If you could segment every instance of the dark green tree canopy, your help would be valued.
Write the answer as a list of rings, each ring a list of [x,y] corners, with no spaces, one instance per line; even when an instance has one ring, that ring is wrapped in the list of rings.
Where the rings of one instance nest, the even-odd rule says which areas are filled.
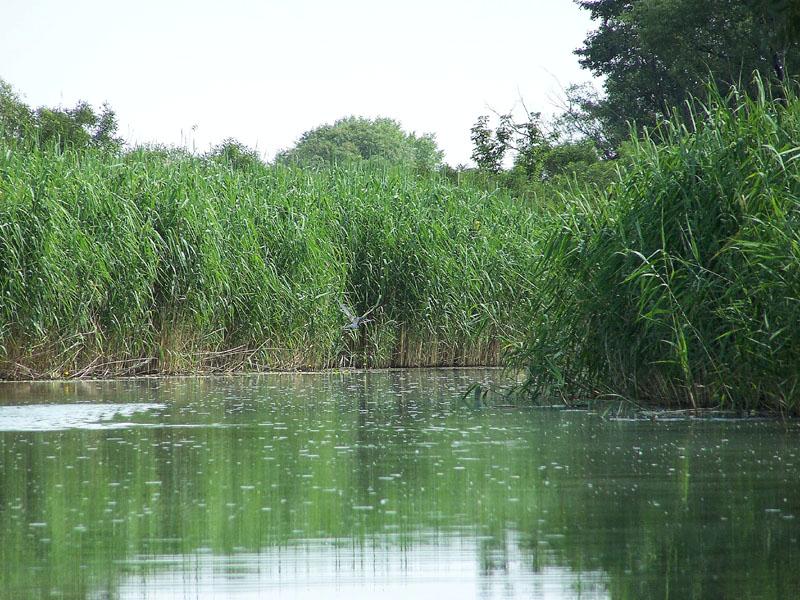
[[[509,142],[512,134],[506,122],[511,116],[502,116],[500,125],[493,131],[489,124],[489,115],[481,115],[471,129],[471,140],[473,144],[473,151],[471,157],[475,162],[479,170],[491,173],[499,173],[503,168],[503,160],[509,148]]]
[[[331,125],[326,124],[305,133],[301,136],[294,148],[279,153],[275,161],[303,166],[327,166],[365,161],[389,165],[407,166],[427,171],[435,170],[441,165],[443,153],[437,146],[434,135],[426,134],[419,137],[405,132],[397,121],[387,118],[370,119],[351,116],[337,121]]]
[[[541,182],[576,177],[586,179],[585,175],[591,171],[592,179],[597,179],[594,166],[601,160],[601,154],[590,132],[583,132],[571,126],[564,114],[551,122],[546,122],[538,112],[528,112],[525,120],[515,120],[512,114],[499,115],[496,128],[491,128],[489,115],[480,116],[471,130],[473,146],[472,158],[476,164],[478,172],[491,175],[497,175],[503,173],[503,160],[510,155],[513,159],[513,166],[509,173],[514,182]],[[602,173],[603,182],[608,178]]]
[[[115,112],[105,103],[98,112],[88,102],[80,101],[72,108],[53,108],[43,107],[33,110],[24,103],[8,83],[0,78],[0,137],[20,143],[33,144],[57,144],[60,149],[71,148],[78,149],[90,147],[117,149],[122,145],[122,139],[117,135],[118,124]]]
[[[121,139],[116,136],[118,124],[115,112],[105,103],[97,113],[88,102],[80,101],[72,108],[50,108],[42,107],[36,111],[36,124],[40,143],[58,143],[61,148],[71,147],[77,149],[92,146],[110,148],[118,147],[121,143]]]
[[[34,121],[34,113],[20,98],[10,84],[0,78],[0,138],[8,140],[20,141],[32,128]]]
[[[212,148],[205,156],[209,160],[227,165],[232,169],[237,171],[246,170],[250,170],[253,168],[263,167],[264,163],[257,151],[234,138],[226,138]]]
[[[498,125],[493,131],[489,124],[489,115],[481,115],[471,129],[471,139],[473,143],[472,158],[480,171],[498,174],[503,168],[503,160],[509,153],[513,154],[514,167],[520,169],[528,179],[541,177],[543,158],[557,140],[557,134],[546,126],[539,112],[528,112],[525,119],[521,121],[515,120],[511,113],[498,115]]]
[[[596,75],[605,77],[606,98],[595,109],[594,115],[602,120],[608,134],[617,143],[627,136],[627,121],[634,120],[643,125],[651,125],[667,114],[672,107],[683,107],[688,96],[705,97],[705,87],[711,73],[718,87],[723,91],[733,84],[750,81],[755,72],[775,84],[775,94],[780,95],[780,83],[798,72],[800,65],[800,1],[790,0],[576,0],[580,6],[589,11],[598,28],[587,37],[583,46],[576,51],[582,64]]]

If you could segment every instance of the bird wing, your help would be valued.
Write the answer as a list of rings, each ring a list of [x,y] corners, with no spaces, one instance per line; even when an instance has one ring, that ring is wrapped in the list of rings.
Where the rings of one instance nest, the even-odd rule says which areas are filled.
[[[340,301],[339,306],[341,310],[345,315],[346,317],[352,321],[356,321],[356,318],[352,311],[346,306],[342,303]]]

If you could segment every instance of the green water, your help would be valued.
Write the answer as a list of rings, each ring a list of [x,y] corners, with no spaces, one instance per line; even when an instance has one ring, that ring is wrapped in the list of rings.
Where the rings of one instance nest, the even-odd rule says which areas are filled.
[[[800,598],[800,428],[797,423],[766,420],[616,420],[590,412],[504,407],[475,409],[459,399],[471,382],[496,376],[492,371],[444,371],[287,375],[68,383],[0,384],[0,595],[4,598],[437,598]]]

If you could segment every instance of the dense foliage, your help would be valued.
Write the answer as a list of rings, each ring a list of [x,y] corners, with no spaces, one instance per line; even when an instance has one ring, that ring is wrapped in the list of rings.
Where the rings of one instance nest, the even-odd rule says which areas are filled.
[[[569,397],[609,393],[646,401],[797,410],[800,391],[800,339],[797,335],[800,310],[800,100],[790,92],[785,103],[775,103],[763,89],[755,98],[733,93],[726,99],[714,94],[707,106],[694,105],[691,128],[677,115],[658,131],[659,144],[646,134],[630,153],[630,166],[619,181],[602,194],[581,193],[568,197],[566,207],[553,217],[543,255],[534,276],[541,284],[537,319],[520,357],[530,370],[529,390],[556,390]]]
[[[605,97],[598,101],[583,93],[576,94],[591,116],[601,122],[604,136],[617,145],[628,137],[628,121],[635,121],[641,125],[652,125],[670,112],[673,107],[682,108],[690,97],[703,97],[706,83],[711,75],[719,89],[749,83],[755,71],[767,82],[775,82],[778,94],[780,82],[787,80],[800,69],[800,3],[795,0],[612,0],[579,0],[578,4],[589,11],[599,27],[588,36],[583,47],[577,51],[583,66],[604,78]]]
[[[585,86],[570,86],[563,113],[548,123],[526,108],[526,119],[479,117],[471,132],[477,169],[446,167],[433,136],[408,134],[392,119],[347,118],[310,131],[268,166],[255,150],[229,138],[202,156],[167,148],[122,149],[113,111],[79,102],[74,108],[29,108],[0,80],[0,377],[27,377],[207,369],[499,364],[503,347],[513,346],[512,360],[528,370],[527,392],[570,399],[604,395],[676,405],[746,407],[798,411],[800,288],[800,104],[790,78],[800,63],[798,4],[779,0],[715,0],[701,6],[685,0],[580,1],[601,24],[579,52],[586,67],[606,76],[604,96]],[[703,106],[693,98],[702,97],[711,70],[710,100]],[[370,318],[357,329],[344,327],[360,314]]]
[[[615,179],[616,161],[604,160],[603,152],[592,137],[576,130],[568,123],[566,114],[547,122],[537,112],[529,112],[524,120],[516,120],[512,114],[498,115],[493,126],[488,115],[481,115],[471,129],[473,148],[472,157],[478,167],[473,169],[443,167],[442,172],[452,179],[466,185],[489,189],[502,189],[517,197],[540,204],[547,203],[566,189],[575,186],[605,186]],[[506,168],[508,161],[512,166]]]
[[[357,365],[497,364],[501,343],[519,338],[529,319],[525,316],[534,256],[531,214],[504,195],[456,187],[439,176],[417,177],[407,171],[349,168],[315,173],[245,161],[233,169],[222,152],[206,158],[162,149],[141,149],[119,155],[92,148],[62,151],[56,144],[24,149],[5,142],[0,151],[0,375],[21,376],[190,370],[204,368],[285,368]],[[360,315],[370,310],[373,321],[352,332],[342,330],[348,321],[339,304]]]
[[[98,111],[85,101],[79,101],[73,108],[55,108],[41,107],[35,110],[26,105],[8,83],[0,78],[0,138],[20,146],[56,144],[60,149],[81,149],[90,147],[117,150],[123,141],[117,135],[118,124],[115,112],[106,104]]]
[[[356,117],[347,117],[329,125],[323,125],[304,133],[294,147],[279,154],[276,162],[294,165],[319,167],[348,165],[365,161],[382,166],[396,166],[416,169],[422,172],[432,172],[441,165],[443,154],[439,149],[432,134],[418,136],[404,132],[397,120],[385,118],[371,119]]]

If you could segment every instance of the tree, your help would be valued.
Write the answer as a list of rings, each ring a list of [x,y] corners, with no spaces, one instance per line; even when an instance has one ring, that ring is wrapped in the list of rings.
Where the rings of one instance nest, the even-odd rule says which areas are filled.
[[[348,164],[366,161],[386,165],[401,166],[423,170],[434,170],[442,163],[443,152],[438,149],[434,134],[426,134],[420,137],[404,132],[399,123],[392,119],[384,118],[370,119],[352,116],[336,121],[333,125],[326,124],[304,133],[293,148],[279,153],[275,160],[280,163],[322,167],[340,164]]]
[[[522,121],[515,121],[511,114],[498,115],[498,125],[493,129],[489,126],[489,116],[480,116],[472,128],[473,150],[472,156],[479,168],[469,179],[482,185],[502,186],[521,196],[540,188],[540,184],[561,184],[566,180],[587,184],[607,185],[613,179],[614,165],[599,151],[595,142],[588,133],[564,125],[565,115],[550,122],[544,122],[539,112],[527,112],[527,118]],[[503,169],[502,161],[509,154],[513,156],[513,167],[507,171]],[[447,171],[446,176],[459,180],[460,171]]]
[[[795,0],[749,0],[747,3],[753,12],[756,21],[762,26],[767,46],[772,62],[772,66],[776,79],[782,83],[786,78],[786,54],[793,45],[797,50],[797,42],[800,37],[800,3]]]
[[[683,108],[689,96],[704,97],[709,75],[723,91],[733,84],[750,81],[754,72],[760,73],[765,80],[774,82],[776,93],[779,97],[782,82],[800,66],[800,3],[794,0],[601,0],[578,0],[578,4],[589,12],[599,26],[576,52],[583,66],[605,79],[605,99],[589,109],[595,111],[613,145],[618,145],[628,134],[627,122],[633,120],[643,125],[652,125],[667,115],[673,107]]]
[[[552,130],[548,131],[543,123],[539,112],[528,112],[528,117],[526,121],[515,124],[508,115],[506,119],[506,127],[514,133],[510,138],[510,147],[516,152],[514,166],[522,170],[528,179],[541,179],[545,175],[544,168],[544,161],[558,140],[556,133]]]
[[[89,147],[116,149],[123,143],[117,135],[118,124],[115,112],[105,103],[97,113],[86,101],[80,101],[72,108],[53,108],[41,107],[34,111],[23,102],[8,83],[0,79],[0,138],[30,144],[55,144],[62,150],[68,148],[78,149]]]
[[[40,143],[56,143],[62,150],[67,148],[78,149],[89,147],[97,147],[110,149],[117,148],[121,145],[122,140],[116,136],[118,125],[115,113],[107,104],[103,105],[99,113],[94,110],[91,105],[84,101],[80,101],[72,108],[39,108],[36,112],[36,128]]]
[[[442,167],[444,152],[438,148],[435,135],[428,133],[418,137],[414,134],[409,135],[408,142],[413,146],[414,158],[414,166],[420,172],[432,172]]]
[[[490,173],[499,173],[503,167],[503,160],[508,148],[508,141],[511,135],[501,118],[501,123],[493,133],[488,124],[490,118],[486,115],[481,115],[471,129],[471,138],[473,145],[473,151],[471,157],[477,165],[479,170]]]
[[[205,156],[207,159],[227,166],[234,170],[242,171],[251,169],[254,167],[263,167],[264,163],[256,150],[233,138],[227,138],[213,147]]]
[[[543,178],[548,179],[564,175],[568,176],[585,169],[599,161],[598,153],[591,139],[572,142],[566,142],[555,145],[543,156],[542,161]]]
[[[553,127],[562,139],[575,140],[590,140],[603,159],[614,159],[619,156],[614,140],[624,139],[628,132],[628,127],[624,119],[617,115],[593,85],[588,83],[569,85],[565,91],[560,114],[555,119]]]
[[[541,119],[541,112],[527,112],[527,119],[523,121],[515,121],[511,113],[498,116],[498,124],[494,131],[489,127],[489,117],[485,115],[479,117],[471,129],[471,137],[473,144],[472,158],[476,163],[480,171],[496,174],[503,170],[503,160],[511,152],[514,156],[514,167],[529,179],[541,178],[543,159],[556,139],[552,131],[548,131]]]
[[[20,141],[31,131],[34,121],[34,114],[28,106],[20,100],[19,96],[13,89],[11,85],[0,78],[0,138],[9,141]]]

